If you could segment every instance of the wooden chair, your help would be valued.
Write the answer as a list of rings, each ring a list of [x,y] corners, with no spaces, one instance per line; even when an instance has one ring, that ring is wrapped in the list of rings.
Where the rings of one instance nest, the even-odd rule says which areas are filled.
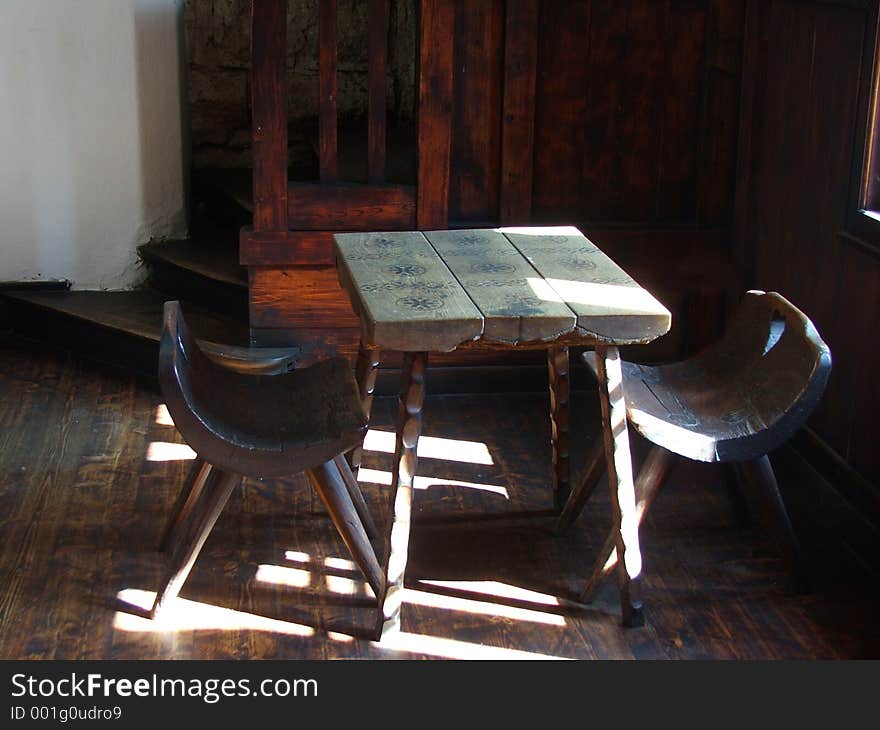
[[[785,442],[803,424],[822,396],[831,368],[831,353],[808,318],[780,294],[749,290],[722,339],[701,354],[681,362],[656,367],[623,363],[623,386],[629,424],[653,445],[636,479],[637,518],[639,523],[654,501],[672,466],[675,455],[698,461],[735,464],[743,486],[750,487],[761,509],[758,516],[773,533],[791,563],[799,588],[807,585],[798,545],[767,454]],[[573,491],[559,519],[558,528],[563,531],[576,518],[604,471],[604,454],[601,444],[594,446],[580,485]],[[581,599],[585,600],[616,561],[613,533],[605,542]],[[584,353],[584,362],[595,371],[594,353]]]
[[[306,471],[312,484],[324,502],[340,536],[378,597],[385,583],[370,537],[378,534],[357,484],[342,454],[361,442],[368,425],[348,361],[342,358],[327,359],[303,369],[280,373],[276,355],[249,357],[213,346],[209,358],[187,329],[178,301],[166,302],[159,360],[160,387],[170,414],[179,432],[198,455],[178,500],[161,546],[170,556],[167,572],[152,609],[153,618],[179,593],[203,545],[230,496],[243,477],[280,477]]]

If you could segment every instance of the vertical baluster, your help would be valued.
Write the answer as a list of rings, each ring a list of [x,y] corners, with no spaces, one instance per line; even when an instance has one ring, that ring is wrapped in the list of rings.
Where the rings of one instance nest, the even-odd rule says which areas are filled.
[[[253,218],[253,231],[287,231],[287,131],[286,32],[287,0],[261,0],[254,4],[252,20],[252,64],[253,188],[254,201]]]
[[[370,0],[369,13],[368,122],[368,179],[370,183],[382,182],[385,178],[386,146],[386,83],[388,16],[388,0]]]
[[[321,182],[336,182],[338,174],[337,149],[337,0],[320,0],[319,13],[319,173]]]

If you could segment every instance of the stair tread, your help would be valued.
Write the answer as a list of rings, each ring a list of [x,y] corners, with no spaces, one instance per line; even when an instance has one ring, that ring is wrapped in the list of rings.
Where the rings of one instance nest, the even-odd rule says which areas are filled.
[[[191,238],[187,239],[153,242],[141,246],[137,249],[144,261],[168,263],[212,280],[246,288],[247,284],[247,270],[239,264],[237,248],[212,241]]]
[[[4,292],[6,298],[24,302],[158,343],[161,335],[163,305],[167,298],[158,293],[147,289],[127,291]],[[216,313],[199,306],[183,302],[183,306],[188,322],[197,337],[231,345],[247,346],[249,339],[248,327],[246,323]]]

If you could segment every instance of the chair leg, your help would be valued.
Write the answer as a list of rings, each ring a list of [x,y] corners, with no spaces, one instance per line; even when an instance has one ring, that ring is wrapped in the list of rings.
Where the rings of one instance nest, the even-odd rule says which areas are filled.
[[[675,454],[655,444],[646,457],[635,483],[637,524],[640,525],[644,517],[666,480],[675,462]],[[612,529],[598,554],[592,573],[582,593],[580,600],[585,603],[601,581],[617,564],[615,529]]]
[[[307,471],[310,481],[323,501],[340,536],[377,597],[381,596],[384,584],[383,574],[374,550],[342,476],[333,460]]]
[[[583,476],[579,484],[571,493],[558,519],[556,528],[557,534],[561,534],[570,527],[580,514],[584,506],[591,496],[605,470],[605,450],[603,438],[600,434],[594,441],[589,454]]]
[[[749,512],[748,505],[744,495],[741,482],[740,471],[737,464],[732,462],[723,462],[721,464],[724,487],[732,506],[737,524],[743,527],[749,527],[751,520],[751,516]]]
[[[188,576],[203,546],[227,502],[233,490],[241,481],[241,476],[212,468],[209,476],[204,485],[204,503],[200,504],[184,539],[174,552],[169,562],[169,567],[162,585],[156,596],[151,613],[152,618],[156,618],[167,604],[177,596]]]
[[[159,546],[160,552],[167,552],[173,550],[178,540],[181,528],[188,522],[197,503],[202,493],[206,482],[212,470],[212,466],[201,457],[197,456],[192,465],[191,469],[176,501],[169,521]]]
[[[362,492],[345,456],[339,455],[334,458],[334,462],[342,478],[366,532],[370,539],[377,539],[380,535],[372,516],[365,502]]]
[[[750,462],[741,462],[737,465],[745,486],[751,487],[758,518],[771,536],[781,546],[792,573],[796,591],[803,592],[808,590],[808,581],[799,543],[792,526],[768,455],[764,455],[760,458]]]

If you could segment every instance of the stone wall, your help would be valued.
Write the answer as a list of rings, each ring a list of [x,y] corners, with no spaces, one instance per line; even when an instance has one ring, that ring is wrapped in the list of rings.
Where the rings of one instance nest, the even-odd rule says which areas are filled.
[[[250,40],[252,0],[186,0],[185,23],[188,60],[189,108],[194,167],[250,167]],[[318,0],[288,0],[288,79],[291,165],[305,165],[313,153],[317,132],[318,76]],[[340,126],[347,127],[363,125],[367,102],[367,37],[368,17],[366,0],[338,0],[338,97]],[[390,121],[413,118],[414,112],[416,25],[416,0],[390,0],[388,84],[388,108]]]

